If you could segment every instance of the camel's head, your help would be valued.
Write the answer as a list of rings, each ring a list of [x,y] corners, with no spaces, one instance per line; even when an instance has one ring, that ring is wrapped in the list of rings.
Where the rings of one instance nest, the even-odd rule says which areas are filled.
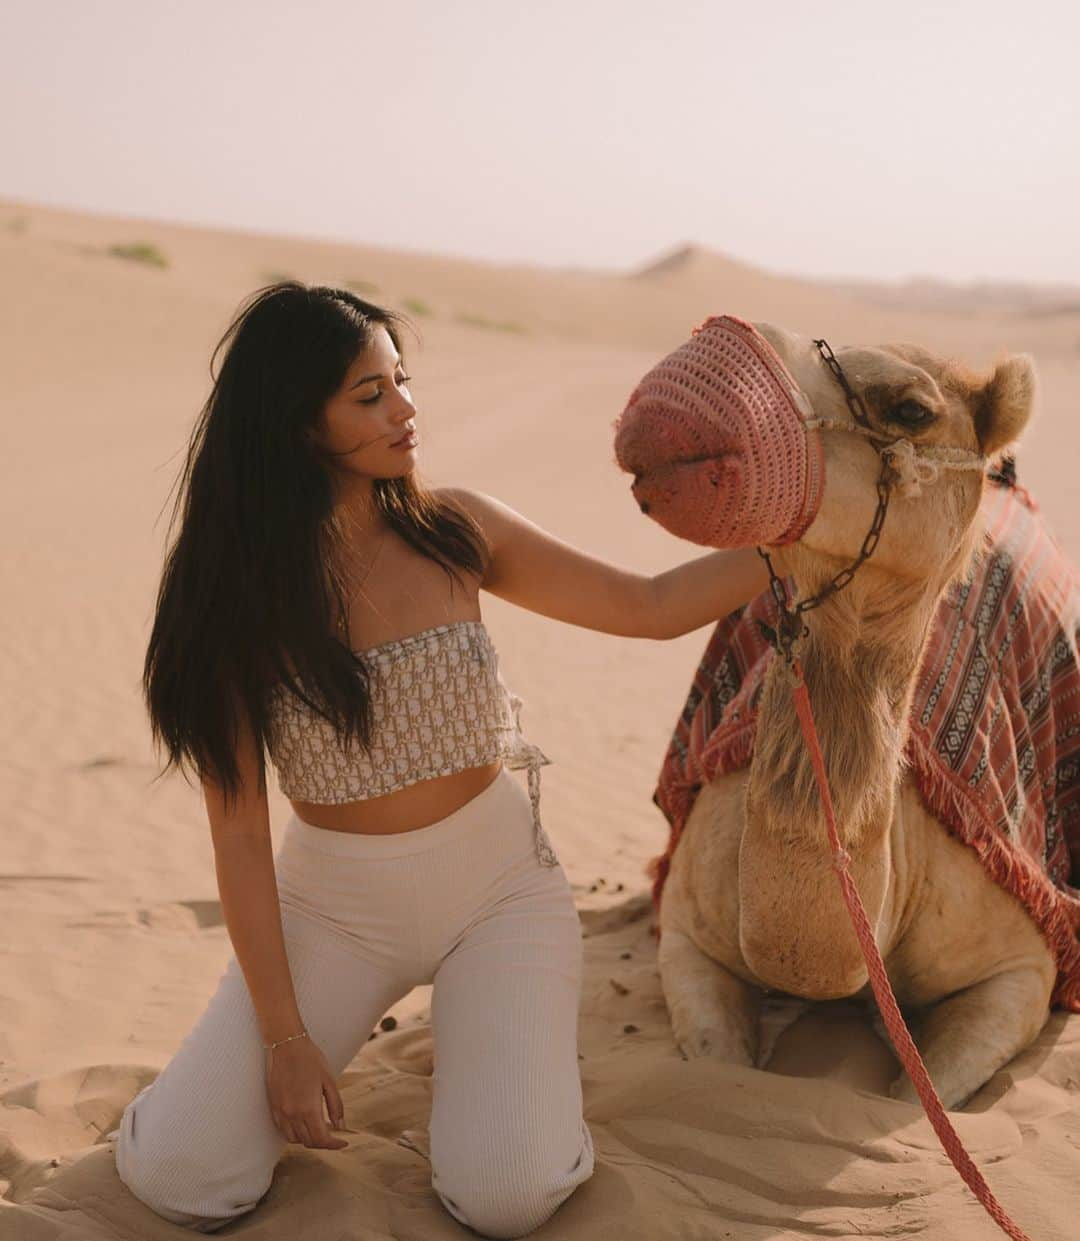
[[[891,462],[889,511],[873,564],[898,576],[927,576],[953,562],[978,509],[986,464],[1020,436],[1032,412],[1034,367],[1024,354],[1005,359],[990,375],[980,376],[915,346],[901,345],[836,350],[841,372],[865,410],[866,424],[852,410],[841,382],[814,341],[764,324],[752,325],[726,316],[707,320],[686,343],[655,366],[638,384],[616,426],[616,455],[621,467],[634,475],[633,492],[641,508],[671,532],[695,542],[718,547],[758,545],[774,549],[791,545],[846,562],[855,559],[874,518],[883,449]]]

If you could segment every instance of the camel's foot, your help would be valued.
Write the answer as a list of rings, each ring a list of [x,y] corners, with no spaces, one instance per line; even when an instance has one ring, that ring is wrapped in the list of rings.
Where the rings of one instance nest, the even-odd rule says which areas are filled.
[[[753,1066],[757,1058],[760,993],[733,975],[722,965],[706,955],[681,931],[668,927],[662,929],[658,952],[658,961],[662,986],[676,1043],[685,1058],[714,1056],[727,1062]]]
[[[1026,966],[1000,974],[944,999],[924,1013],[918,1040],[920,1051],[931,1079],[946,1108],[958,1108],[988,1081],[993,1074],[1036,1038],[1048,1017],[1053,975],[1045,967]],[[889,1092],[894,1098],[915,1103],[920,1102],[913,1083],[905,1071],[894,1082]]]

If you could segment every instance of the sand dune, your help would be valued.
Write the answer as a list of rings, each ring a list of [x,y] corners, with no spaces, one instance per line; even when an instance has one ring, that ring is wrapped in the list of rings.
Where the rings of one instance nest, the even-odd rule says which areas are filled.
[[[129,1097],[165,1063],[203,1007],[229,955],[200,797],[176,777],[158,782],[137,686],[165,539],[166,502],[193,417],[205,396],[209,353],[242,295],[279,274],[344,283],[413,315],[424,336],[412,359],[429,477],[486,489],[579,547],[641,569],[662,569],[694,552],[639,516],[612,458],[611,424],[640,373],[707,314],[728,311],[846,340],[911,339],[984,362],[1002,349],[1030,349],[1040,367],[1041,411],[1020,456],[1022,476],[1077,559],[1080,331],[1069,316],[869,304],[855,292],[769,274],[694,247],[637,273],[561,272],[102,217],[0,203],[0,329],[7,433],[0,463],[4,606],[0,611],[0,758],[6,807],[0,880],[7,931],[0,944],[0,1237],[24,1241],[149,1240],[183,1235],[140,1206],[117,1179],[105,1138]],[[672,1042],[658,985],[643,864],[662,848],[667,832],[650,799],[656,771],[707,631],[664,644],[610,638],[558,625],[490,599],[485,604],[507,679],[524,698],[526,727],[556,762],[544,772],[545,819],[576,891],[588,942],[580,1034],[587,1116],[598,1142],[598,1172],[536,1236],[600,1239],[922,1236],[946,1241],[999,1235],[950,1169],[920,1111],[882,1096],[893,1061],[863,1012],[838,1004],[802,1016],[780,1035],[768,1072],[681,1060]],[[361,1132],[343,1153],[289,1149],[265,1204],[231,1232],[293,1240],[465,1236],[435,1201],[424,1156],[431,1046],[423,989],[394,1009],[400,1025],[367,1045],[345,1075],[346,1123]],[[1057,1013],[1034,1046],[993,1078],[955,1122],[996,1190],[1033,1238],[1071,1237],[1080,1209],[1080,1023]],[[109,246],[150,242],[167,265],[114,256]],[[271,809],[275,839],[288,810],[275,788]]]

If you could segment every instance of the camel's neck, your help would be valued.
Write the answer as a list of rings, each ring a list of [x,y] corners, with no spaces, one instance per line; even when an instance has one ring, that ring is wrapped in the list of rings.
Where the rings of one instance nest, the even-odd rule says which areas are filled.
[[[931,577],[923,579],[895,576],[883,564],[864,563],[847,587],[807,615],[810,632],[800,658],[823,755],[840,838],[850,856],[850,872],[880,947],[885,952],[902,926],[907,895],[895,881],[892,825],[912,694],[925,645],[943,589],[969,563],[980,525],[975,521]],[[767,986],[816,997],[852,995],[866,983],[866,966],[832,864],[822,803],[795,709],[787,671],[777,659],[765,680],[756,730],[755,753],[747,778],[744,826],[739,855],[740,946],[745,964]],[[808,595],[826,583],[839,566],[796,545],[787,562]]]
[[[874,598],[872,576],[864,571],[858,592],[853,585],[814,614],[802,655],[802,664],[824,758],[840,836],[851,856],[851,871],[876,934],[888,941],[892,929],[882,925],[891,875],[890,830],[909,702],[937,592],[885,583]],[[744,961],[764,984],[797,994],[851,995],[866,981],[865,965],[833,873],[822,803],[796,713],[786,671],[776,659],[764,684],[746,796],[746,813],[739,860],[740,942]]]
[[[890,821],[905,737],[907,711],[926,635],[936,607],[938,591],[928,583],[872,582],[869,575],[807,617],[810,630],[802,652],[802,666],[823,753],[840,836],[850,850],[880,838]],[[764,833],[791,845],[803,842],[819,851],[826,840],[824,813],[785,670],[778,658],[769,672],[763,690],[748,789],[747,832]]]

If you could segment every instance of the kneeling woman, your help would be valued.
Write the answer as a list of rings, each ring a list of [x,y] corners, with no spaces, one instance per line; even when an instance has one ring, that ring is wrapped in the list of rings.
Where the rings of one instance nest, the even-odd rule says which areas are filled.
[[[225,355],[190,444],[181,482],[182,521],[164,569],[143,677],[153,734],[176,767],[191,766],[202,782],[232,957],[204,1013],[165,1069],[125,1107],[115,1158],[121,1180],[160,1216],[197,1231],[211,1232],[258,1205],[286,1142],[339,1150],[343,1108],[336,1081],[387,1009],[417,985],[433,984],[431,1017],[435,1050],[430,1145],[432,1187],[453,1218],[488,1237],[518,1237],[540,1226],[593,1170],[593,1143],[583,1116],[576,1039],[583,945],[569,884],[539,818],[539,767],[548,760],[519,732],[519,701],[505,688],[479,606],[480,588],[549,617],[613,634],[669,638],[716,620],[766,587],[764,568],[754,551],[708,554],[652,579],[621,571],[553,538],[498,501],[461,489],[426,490],[415,475],[418,439],[396,317],[342,290],[285,282],[259,291],[239,313],[217,349]],[[276,855],[270,840],[264,746],[293,809]],[[507,768],[527,768],[527,792]]]

